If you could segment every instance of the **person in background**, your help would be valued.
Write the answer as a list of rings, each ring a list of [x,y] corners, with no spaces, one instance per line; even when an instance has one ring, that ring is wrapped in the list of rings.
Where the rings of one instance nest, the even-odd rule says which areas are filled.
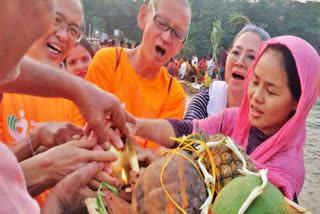
[[[94,52],[90,44],[87,39],[83,38],[82,38],[79,43],[77,43],[75,47],[69,52],[69,54],[65,60],[64,59],[65,68],[67,72],[82,78],[85,78],[86,75],[90,64],[93,58],[94,54]]]
[[[123,47],[124,49],[125,43],[124,39],[120,39],[119,46],[119,47]]]
[[[185,78],[185,76],[187,69],[187,63],[185,62],[184,57],[181,57],[180,61],[181,65],[180,63],[179,75],[179,79],[182,80],[186,79]]]
[[[185,75],[185,80],[190,82],[190,77],[189,79],[190,75],[190,72],[192,68],[192,63],[190,58],[187,63],[187,67]]]
[[[197,75],[197,71],[194,64],[193,66],[192,64],[191,69],[189,73],[189,82],[193,83],[196,82]]]
[[[126,48],[131,49],[132,47],[131,43],[128,41],[126,44]]]
[[[170,58],[169,63],[168,61],[167,69],[169,73],[171,76],[175,76],[177,71],[177,68],[173,58]]]
[[[210,86],[209,89],[201,91],[192,98],[185,114],[184,119],[190,120],[197,119],[203,119],[217,113],[225,108],[235,107],[239,107],[243,98],[245,77],[254,60],[261,42],[270,39],[269,34],[261,28],[254,25],[245,25],[234,38],[227,57],[226,66],[226,82],[222,81],[213,81]]]
[[[213,72],[214,68],[215,64],[214,66],[214,61],[212,55],[209,55],[207,59],[207,66],[208,76],[209,74],[210,78],[213,78],[213,74],[214,76]]]
[[[109,48],[99,52],[94,58],[89,68],[86,79],[104,90],[112,93],[118,97],[124,104],[127,111],[137,117],[150,118],[178,118],[182,119],[184,113],[186,97],[183,89],[178,80],[169,75],[167,69],[163,66],[168,62],[170,58],[178,54],[184,45],[188,33],[191,17],[191,10],[187,0],[151,0],[148,5],[142,5],[139,11],[137,20],[139,26],[143,31],[142,43],[137,47],[133,49]],[[157,147],[157,145],[140,138],[136,138],[138,144],[142,147]]]
[[[227,53],[225,45],[221,45],[221,53],[219,63],[219,69],[218,73],[219,71],[220,80],[223,80],[224,82],[225,78],[225,67],[227,55]]]
[[[141,43],[140,41],[136,41],[135,45],[134,43],[134,48],[138,47]]]
[[[196,65],[197,67],[198,65],[198,59],[197,55],[194,55],[192,58],[192,63]]]
[[[200,85],[204,80],[205,74],[207,67],[207,58],[205,55],[199,62],[197,69],[197,81]]]
[[[115,39],[113,39],[109,41],[109,45],[111,45],[108,47],[115,47],[116,45],[116,43]]]

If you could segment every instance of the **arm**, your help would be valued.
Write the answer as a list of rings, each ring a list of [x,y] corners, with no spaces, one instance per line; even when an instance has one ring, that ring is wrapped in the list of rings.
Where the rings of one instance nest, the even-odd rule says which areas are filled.
[[[28,135],[28,136],[24,138],[14,147],[13,147],[12,151],[16,157],[18,161],[19,162],[20,162],[28,158],[32,157],[33,154],[32,153],[31,147],[32,145],[33,151],[35,151],[39,148],[40,144],[35,140],[35,136],[32,134],[32,130]],[[30,144],[31,141],[31,145]]]
[[[188,106],[187,111],[184,117],[185,121],[186,120],[203,119],[207,117],[208,117],[207,108],[207,106],[209,102],[209,89],[201,91],[194,96],[190,102]]]
[[[87,140],[84,139],[80,140],[74,140],[58,146],[52,148],[47,151],[21,162],[20,165],[23,172],[28,190],[32,196],[36,196],[45,190],[53,186],[66,176],[85,165],[87,163],[92,161],[103,162],[111,162],[117,160],[117,155],[113,153],[99,150],[100,151],[91,151],[98,143],[94,140]],[[109,183],[113,183],[115,180],[108,180]]]
[[[138,119],[137,122],[136,129],[137,129],[135,134],[153,142],[155,142],[165,147],[171,147],[173,146],[175,141],[172,140],[168,137],[175,137],[175,133],[173,128],[170,123],[166,120],[150,119]]]
[[[83,133],[82,128],[74,125],[68,122],[48,122],[37,125],[33,130],[32,129],[29,133],[27,137],[26,137],[14,147],[13,151],[19,162],[20,162],[28,158],[32,157],[32,152],[37,150],[41,145],[47,148],[50,148],[67,142],[71,140],[74,135],[82,135]],[[31,151],[31,147],[32,145],[32,149]]]

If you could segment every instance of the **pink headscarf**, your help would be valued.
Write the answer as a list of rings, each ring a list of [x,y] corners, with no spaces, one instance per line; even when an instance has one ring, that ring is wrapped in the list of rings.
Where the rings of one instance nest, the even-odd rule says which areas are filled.
[[[317,95],[317,80],[320,68],[318,55],[314,48],[307,42],[300,38],[292,36],[280,36],[272,39],[261,44],[255,61],[246,76],[245,91],[246,92],[254,70],[258,60],[266,48],[270,44],[281,44],[287,47],[291,52],[295,61],[300,79],[301,89],[301,94],[296,112],[292,118],[286,122],[280,130],[254,150],[250,156],[254,159],[256,165],[259,169],[264,168],[268,168],[268,180],[283,191],[284,195],[290,199],[293,198],[294,193],[299,194],[302,188],[305,176],[303,154],[303,148],[306,138],[306,118],[316,99]],[[248,118],[249,112],[249,107],[247,93],[245,94],[244,99],[240,108],[238,116],[232,135],[233,139],[244,148],[247,148],[249,133],[251,126]]]

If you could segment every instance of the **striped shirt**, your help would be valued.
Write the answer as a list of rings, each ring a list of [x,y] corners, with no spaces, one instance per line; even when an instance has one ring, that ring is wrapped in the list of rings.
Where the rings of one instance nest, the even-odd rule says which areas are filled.
[[[190,102],[188,106],[187,111],[183,119],[186,120],[203,119],[207,117],[208,117],[207,107],[210,99],[209,94],[209,89],[207,89],[202,91],[201,91],[194,96]]]

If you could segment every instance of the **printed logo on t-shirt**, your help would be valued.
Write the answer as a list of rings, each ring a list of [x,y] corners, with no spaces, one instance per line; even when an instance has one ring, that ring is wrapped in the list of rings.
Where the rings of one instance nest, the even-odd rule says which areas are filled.
[[[15,141],[19,141],[23,139],[26,135],[28,128],[28,123],[26,119],[24,117],[24,111],[22,110],[20,110],[19,114],[19,118],[15,115],[13,114],[8,116],[7,119],[7,123],[10,135]]]

